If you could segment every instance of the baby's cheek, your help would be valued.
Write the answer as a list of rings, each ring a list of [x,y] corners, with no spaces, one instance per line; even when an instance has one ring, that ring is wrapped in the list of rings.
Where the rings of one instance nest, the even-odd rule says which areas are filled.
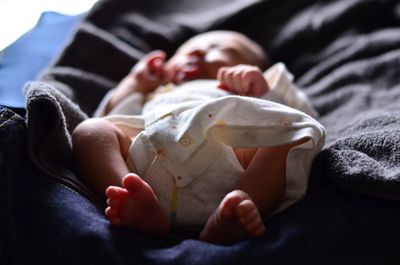
[[[204,77],[207,79],[217,79],[218,70],[222,67],[227,66],[226,64],[222,63],[214,63],[210,64],[206,64],[205,69],[206,76]]]

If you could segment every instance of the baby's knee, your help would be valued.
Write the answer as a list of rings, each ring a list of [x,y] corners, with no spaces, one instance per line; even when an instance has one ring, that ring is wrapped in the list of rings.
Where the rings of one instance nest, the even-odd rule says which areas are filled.
[[[110,122],[106,120],[99,118],[92,118],[86,120],[82,122],[73,130],[72,135],[72,139],[74,144],[77,144],[83,142],[89,142],[89,141],[98,139],[101,135],[108,134],[112,130]]]

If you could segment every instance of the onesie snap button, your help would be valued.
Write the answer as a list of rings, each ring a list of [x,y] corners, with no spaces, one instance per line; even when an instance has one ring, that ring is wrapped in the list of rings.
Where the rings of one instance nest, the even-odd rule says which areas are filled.
[[[184,146],[188,146],[192,144],[193,144],[194,140],[190,137],[186,135],[183,135],[181,139],[178,141]]]

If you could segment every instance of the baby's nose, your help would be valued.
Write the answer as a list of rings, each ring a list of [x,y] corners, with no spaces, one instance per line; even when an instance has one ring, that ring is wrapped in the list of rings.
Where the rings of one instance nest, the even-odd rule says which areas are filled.
[[[209,51],[204,57],[204,61],[207,63],[217,63],[226,61],[226,55],[217,50],[211,50],[213,51]]]

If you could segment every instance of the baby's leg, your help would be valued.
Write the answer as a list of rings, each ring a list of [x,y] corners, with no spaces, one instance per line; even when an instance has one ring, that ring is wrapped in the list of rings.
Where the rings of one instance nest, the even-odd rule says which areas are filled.
[[[265,227],[262,221],[261,216],[272,212],[279,204],[282,200],[284,195],[286,175],[286,159],[289,149],[301,142],[275,147],[251,149],[236,149],[235,153],[241,163],[245,169],[243,176],[239,179],[235,190],[227,195],[216,210],[209,219],[199,238],[208,242],[228,244],[236,242],[251,237],[258,237],[263,235],[265,231]]]
[[[74,130],[72,134],[75,163],[81,178],[95,193],[105,199],[105,191],[108,186],[115,185],[120,186],[123,177],[130,172],[125,161],[128,154],[131,141],[129,137],[125,135],[125,133],[112,123],[104,119],[98,118],[94,118],[86,120],[78,125]]]
[[[130,227],[136,229],[154,234],[161,234],[167,232],[169,228],[169,223],[156,198],[151,188],[141,179],[137,175],[130,173],[125,161],[129,153],[129,149],[131,142],[130,138],[116,126],[107,120],[101,119],[90,119],[78,125],[73,134],[74,152],[77,168],[84,182],[96,193],[104,198],[107,196],[109,206],[106,210],[106,214],[109,218],[111,223]]]

